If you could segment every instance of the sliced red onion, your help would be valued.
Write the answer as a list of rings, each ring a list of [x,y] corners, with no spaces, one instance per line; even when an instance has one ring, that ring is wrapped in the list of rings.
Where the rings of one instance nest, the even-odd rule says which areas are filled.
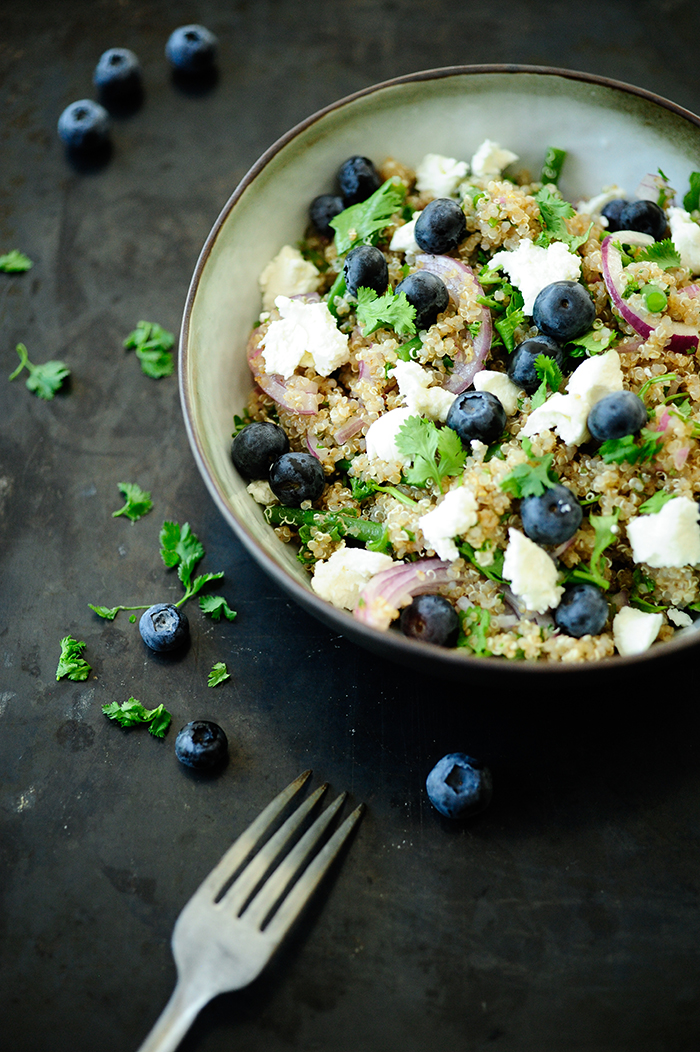
[[[374,575],[360,595],[357,606],[354,611],[354,617],[362,623],[381,630],[386,630],[394,619],[397,610],[410,604],[414,596],[435,591],[439,585],[451,582],[454,578],[448,574],[451,564],[433,557],[410,563],[399,563]]]
[[[315,457],[320,460],[318,452],[318,440],[315,434],[307,432],[306,437],[306,442],[309,452]]]
[[[687,460],[690,451],[689,447],[684,446],[674,452],[673,457],[674,465],[678,471],[682,470]]]
[[[272,399],[290,412],[301,415],[315,415],[318,411],[318,386],[316,382],[300,376],[295,377],[295,385],[292,390],[288,389],[287,383],[281,375],[265,373],[264,360],[258,337],[258,333],[256,329],[249,339],[246,354],[249,367],[258,386]]]
[[[359,359],[359,380],[366,380],[371,378],[371,371],[368,363],[363,359]]]
[[[491,314],[488,308],[481,306],[479,331],[473,340],[474,357],[468,362],[461,352],[455,356],[452,373],[443,385],[444,389],[456,394],[462,393],[473,381],[474,375],[482,369],[490,348],[492,339],[492,325]],[[470,267],[453,257],[439,255],[419,254],[415,257],[417,266],[435,274],[443,281],[453,302],[457,306],[468,277],[473,280],[479,295],[484,296],[484,291]]]
[[[613,304],[622,317],[646,340],[659,323],[658,318],[643,309],[633,310],[623,295],[627,283],[624,273],[621,254],[613,243],[618,235],[608,235],[602,243],[601,250],[604,282]],[[672,333],[668,346],[671,351],[691,353],[698,348],[698,331],[690,326],[677,322],[672,322]]]
[[[340,447],[362,430],[363,426],[369,422],[363,418],[356,414],[343,424],[334,434],[334,440]]]
[[[636,197],[643,200],[648,200],[657,203],[662,193],[666,199],[672,196],[672,190],[667,180],[659,174],[648,173],[642,179],[636,191]]]
[[[689,298],[693,298],[697,297],[700,293],[700,285],[696,284],[692,284],[681,288],[677,292],[686,294]]]

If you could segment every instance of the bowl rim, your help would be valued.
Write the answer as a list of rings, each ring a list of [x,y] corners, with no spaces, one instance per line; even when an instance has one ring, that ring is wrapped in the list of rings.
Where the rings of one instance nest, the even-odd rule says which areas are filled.
[[[197,467],[217,507],[242,544],[277,585],[305,609],[328,627],[330,623],[345,637],[376,653],[389,650],[394,661],[415,667],[419,661],[425,662],[426,671],[439,667],[448,678],[461,679],[467,670],[477,673],[571,675],[625,672],[692,648],[700,642],[700,630],[684,635],[679,634],[659,647],[651,647],[640,654],[625,656],[616,654],[598,661],[572,663],[525,660],[511,661],[502,657],[482,657],[410,639],[392,630],[383,632],[360,623],[347,611],[339,609],[300,584],[269,556],[246,526],[233,515],[224,494],[209,471],[205,452],[192,423],[193,393],[190,388],[188,351],[193,305],[202,274],[220,231],[241,196],[273,158],[300,134],[328,115],[362,98],[399,85],[462,76],[493,74],[519,75],[524,74],[567,79],[611,89],[635,96],[668,110],[700,129],[700,116],[655,92],[605,76],[558,67],[507,63],[487,63],[449,66],[422,70],[381,81],[351,93],[321,108],[299,122],[272,143],[246,172],[221,210],[200,251],[187,292],[178,344],[178,376],[181,406],[187,435]]]

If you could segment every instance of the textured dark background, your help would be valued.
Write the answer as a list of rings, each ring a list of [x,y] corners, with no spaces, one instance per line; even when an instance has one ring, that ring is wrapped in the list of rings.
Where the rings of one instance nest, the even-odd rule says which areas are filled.
[[[460,63],[523,62],[585,70],[638,84],[700,113],[698,4],[673,0],[573,3],[406,0],[236,2],[36,1],[0,6],[0,252],[19,247],[36,262],[29,274],[0,277],[0,1047],[17,1052],[126,1052],[139,1046],[175,982],[168,941],[177,912],[225,847],[276,791],[307,766],[369,808],[344,864],[274,965],[247,991],[222,997],[204,1010],[182,1047],[191,1050],[422,1052],[431,1047],[512,1052],[694,1052],[700,1046],[698,705],[693,665],[587,694],[570,681],[547,695],[441,684],[381,663],[300,612],[256,569],[220,518],[197,473],[185,438],[175,378],[148,380],[121,342],[141,317],[177,331],[191,273],[206,234],[240,178],[263,150],[298,120],[356,88],[419,69]],[[202,569],[226,572],[222,590],[239,614],[235,624],[213,624],[191,603],[192,648],[174,665],[149,654],[123,613],[112,625],[93,616],[86,605],[167,601],[181,594],[157,555],[162,520],[189,521],[207,549]],[[146,98],[141,111],[114,123],[114,157],[100,172],[78,172],[68,164],[54,128],[65,104],[92,94],[92,70],[103,49],[131,47],[145,67]],[[490,762],[496,787],[492,807],[468,826],[450,826],[429,807],[422,784],[433,762],[452,749],[466,749]],[[173,85],[162,51],[171,29],[197,20],[220,36],[219,82],[208,94],[188,96]],[[217,719],[231,740],[231,763],[216,780],[192,777],[174,760],[174,729],[198,716]],[[63,358],[72,369],[71,389],[46,404],[7,379],[22,340],[34,361]],[[139,729],[127,733],[101,716],[101,704],[131,696],[173,711],[175,726],[163,743]],[[68,632],[85,642],[94,673],[85,684],[54,680],[60,640]],[[135,525],[113,517],[121,481],[135,481],[153,493],[155,511]],[[233,677],[214,691],[206,686],[208,670],[225,659]]]

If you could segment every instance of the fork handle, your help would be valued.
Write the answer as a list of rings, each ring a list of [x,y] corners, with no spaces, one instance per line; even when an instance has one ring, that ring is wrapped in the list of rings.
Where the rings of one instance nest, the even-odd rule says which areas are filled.
[[[168,1002],[147,1037],[139,1048],[137,1052],[173,1052],[178,1046],[202,1007],[211,999],[211,995],[199,992],[178,981]]]

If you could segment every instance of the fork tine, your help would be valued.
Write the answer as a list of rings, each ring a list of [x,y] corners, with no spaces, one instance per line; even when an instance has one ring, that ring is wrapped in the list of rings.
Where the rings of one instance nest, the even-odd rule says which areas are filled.
[[[346,819],[311,862],[304,873],[294,886],[266,928],[265,933],[274,944],[281,942],[310,899],[338,854],[346,840],[364,812],[364,805],[360,804]]]
[[[265,920],[286,892],[288,887],[321,841],[326,830],[346,799],[347,794],[342,792],[327,809],[320,814],[298,842],[265,882],[241,916],[246,922],[261,928]]]
[[[234,842],[200,885],[193,897],[206,896],[214,898],[238,867],[258,844],[290,802],[301,789],[311,775],[311,770],[306,770],[275,797],[249,826]]]
[[[327,789],[327,783],[318,788],[310,797],[297,807],[282,825],[245,867],[221,899],[219,906],[238,915],[241,910],[280,855]]]

